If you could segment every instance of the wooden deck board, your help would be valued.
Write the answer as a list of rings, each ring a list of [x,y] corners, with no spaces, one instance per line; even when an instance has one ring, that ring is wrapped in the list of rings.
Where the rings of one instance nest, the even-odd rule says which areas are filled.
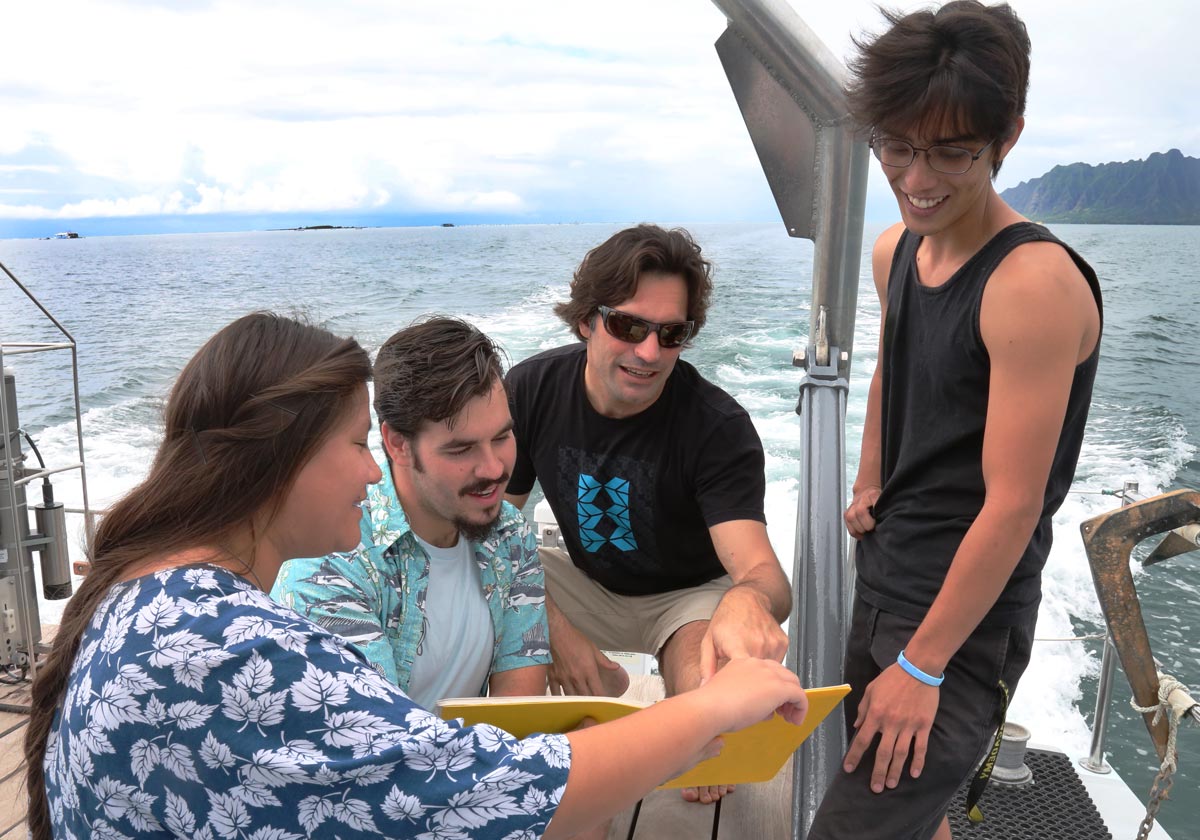
[[[22,713],[3,711],[0,715],[0,840],[25,837],[24,824],[27,798],[23,766],[23,748],[28,716]],[[13,706],[27,706],[29,702],[29,682],[18,686],[0,685],[0,705]]]
[[[718,837],[724,840],[779,840],[790,836],[792,762],[788,762],[772,782],[740,786],[723,800]],[[712,836],[714,806],[683,801],[679,789],[653,791],[644,801],[633,838],[637,840],[707,840]],[[658,677],[634,676],[625,698],[645,701],[662,699],[664,695],[662,681]],[[633,809],[613,819],[607,840],[627,840]]]

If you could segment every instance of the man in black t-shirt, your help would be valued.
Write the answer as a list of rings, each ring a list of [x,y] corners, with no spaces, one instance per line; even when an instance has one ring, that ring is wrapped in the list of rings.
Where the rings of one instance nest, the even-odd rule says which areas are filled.
[[[669,695],[692,689],[730,658],[760,657],[781,660],[788,643],[780,624],[790,614],[791,589],[768,540],[763,509],[765,486],[763,448],[746,411],[678,355],[704,323],[711,292],[710,265],[687,232],[642,225],[619,232],[587,254],[574,276],[569,300],[555,310],[582,342],[542,353],[515,366],[506,378],[518,449],[507,498],[522,508],[537,478],[556,516],[569,553],[543,548],[552,657],[551,690],[567,694],[620,694],[628,683],[623,671],[600,650],[633,650],[657,655]],[[684,792],[686,799],[712,803],[728,790],[721,787]]]

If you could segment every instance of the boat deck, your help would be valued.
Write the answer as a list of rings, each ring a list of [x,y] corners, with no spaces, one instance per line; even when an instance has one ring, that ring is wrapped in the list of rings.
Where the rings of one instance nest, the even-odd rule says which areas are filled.
[[[26,801],[23,752],[28,715],[15,711],[16,707],[28,707],[30,700],[30,683],[26,682],[17,685],[0,684],[0,716],[0,840],[15,840],[26,837],[25,824]]]
[[[1031,749],[1027,761],[1035,777],[1033,786],[1017,789],[990,784],[980,803],[985,813],[985,823],[969,827],[962,809],[962,790],[950,815],[955,837],[985,838],[1076,838],[1096,840],[1113,836],[1108,827],[1118,826],[1132,836],[1144,808],[1116,774],[1092,778],[1086,773],[1082,784],[1069,758],[1053,750]],[[677,789],[656,791],[644,799],[632,834],[633,808],[612,820],[608,840],[699,840],[706,838],[781,840],[790,836],[792,769],[790,761],[772,782],[739,786],[719,807],[685,802]],[[17,685],[0,685],[0,840],[24,839],[26,798],[22,754],[28,716],[16,710],[30,704],[30,687],[28,682]],[[662,698],[662,682],[655,677],[635,676],[627,698],[649,701]],[[1170,840],[1160,826],[1155,826],[1150,837]]]
[[[772,781],[759,784],[739,785],[732,794],[723,799],[719,810],[713,805],[684,802],[678,789],[654,791],[644,799],[632,835],[630,831],[634,813],[633,808],[613,819],[607,840],[659,840],[716,838],[773,840],[790,837],[792,782],[792,763],[788,762]],[[663,682],[657,676],[632,676],[626,699],[655,702],[664,698]]]

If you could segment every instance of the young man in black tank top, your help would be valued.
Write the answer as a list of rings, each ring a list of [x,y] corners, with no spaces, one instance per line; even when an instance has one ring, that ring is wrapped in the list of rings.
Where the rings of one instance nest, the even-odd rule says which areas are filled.
[[[1079,453],[1095,373],[1101,328],[1100,295],[1094,272],[1072,250],[1004,204],[991,182],[1023,131],[1030,45],[1025,26],[1007,5],[987,6],[968,0],[909,15],[887,15],[892,28],[874,40],[860,43],[849,92],[852,114],[865,131],[898,202],[903,221],[880,236],[871,259],[883,317],[878,365],[870,386],[860,465],[844,520],[858,541],[856,596],[845,664],[846,678],[853,686],[846,714],[852,740],[843,765],[819,808],[809,838],[950,838],[947,805],[988,746],[1007,699],[1028,662],[1040,593],[1040,573],[1050,546],[1052,517],[1068,490]]]

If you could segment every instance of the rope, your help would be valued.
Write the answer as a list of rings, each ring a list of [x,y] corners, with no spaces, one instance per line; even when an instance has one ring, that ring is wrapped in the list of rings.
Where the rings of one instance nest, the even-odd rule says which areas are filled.
[[[1135,698],[1131,698],[1130,704],[1135,711],[1144,714],[1153,713],[1152,725],[1158,725],[1166,711],[1168,723],[1168,740],[1163,761],[1151,787],[1146,814],[1139,828],[1136,840],[1146,840],[1154,824],[1163,801],[1167,799],[1174,782],[1173,775],[1177,769],[1177,737],[1179,725],[1183,712],[1174,708],[1169,699],[1173,691],[1180,690],[1185,694],[1190,694],[1188,687],[1172,676],[1159,673],[1158,703],[1154,706],[1142,707],[1138,705]]]
[[[1100,633],[1098,634],[1090,634],[1078,636],[1054,638],[1048,637],[1035,637],[1035,642],[1077,642],[1101,640],[1105,639],[1105,634]]]

